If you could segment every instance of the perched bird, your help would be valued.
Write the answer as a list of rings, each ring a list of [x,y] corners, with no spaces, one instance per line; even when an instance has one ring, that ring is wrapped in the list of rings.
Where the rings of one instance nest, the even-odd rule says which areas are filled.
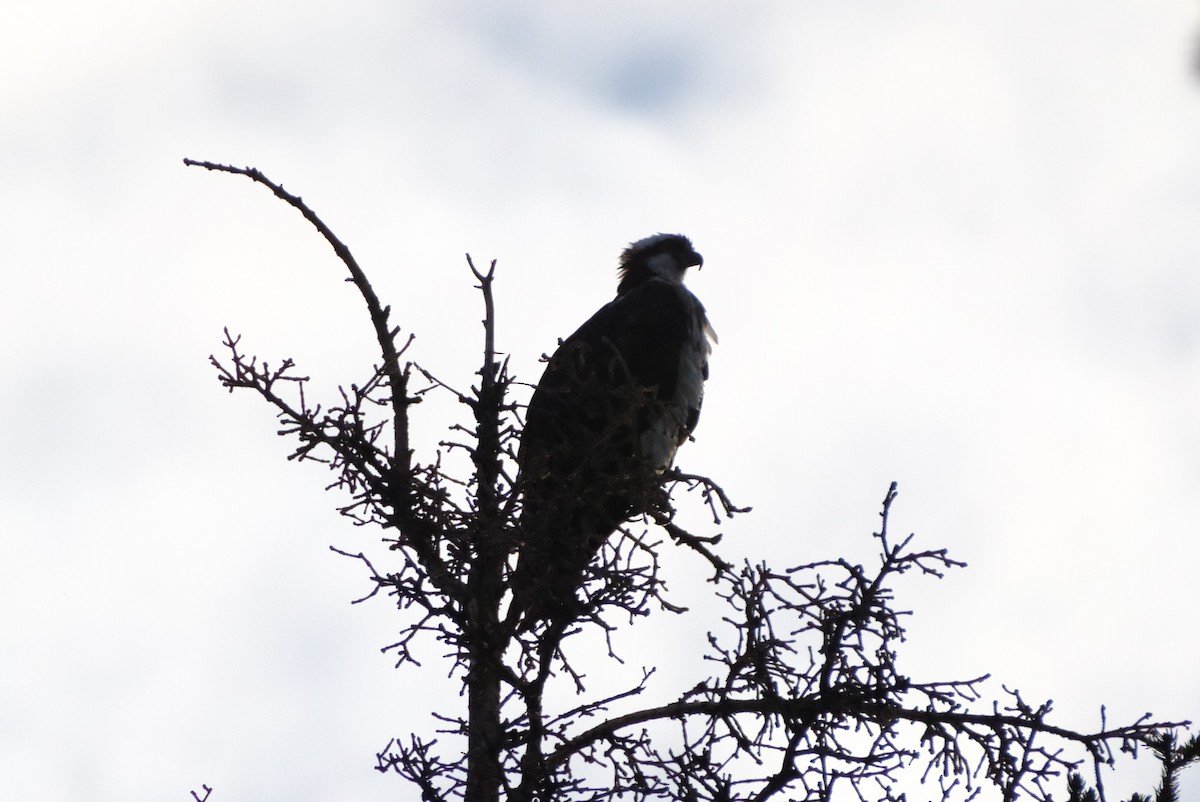
[[[625,521],[648,510],[662,473],[671,467],[678,447],[689,438],[699,418],[712,342],[717,341],[701,303],[683,284],[685,272],[704,263],[687,238],[677,234],[657,234],[633,243],[620,255],[618,294],[565,340],[551,357],[530,402],[518,455],[522,505],[518,562],[513,575],[513,613],[521,615],[521,628],[530,629],[539,620],[567,620],[575,613],[576,593],[587,567],[607,538]]]

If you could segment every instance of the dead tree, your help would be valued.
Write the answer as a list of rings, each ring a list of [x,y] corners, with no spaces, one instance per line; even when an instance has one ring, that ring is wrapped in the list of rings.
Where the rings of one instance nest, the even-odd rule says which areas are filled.
[[[438,734],[455,734],[459,743],[412,734],[392,741],[377,755],[379,771],[398,773],[418,788],[423,800],[714,800],[899,800],[919,781],[921,798],[973,799],[991,785],[1003,800],[1046,799],[1086,762],[1097,788],[1072,777],[1071,799],[1103,799],[1102,774],[1117,752],[1149,747],[1169,764],[1163,744],[1189,722],[1138,721],[1078,731],[1053,721],[1051,702],[1031,703],[1014,689],[988,699],[987,677],[931,681],[909,677],[898,664],[905,612],[894,607],[892,580],[910,572],[935,578],[960,565],[944,549],[922,550],[887,530],[896,484],[884,496],[873,567],[835,558],[781,569],[762,564],[734,564],[718,551],[721,535],[688,532],[675,521],[675,498],[683,494],[709,507],[714,528],[740,511],[717,483],[702,476],[669,471],[645,521],[621,528],[587,570],[572,620],[520,629],[505,615],[521,494],[512,466],[521,428],[520,406],[510,398],[514,380],[495,346],[494,262],[485,270],[466,259],[484,300],[483,359],[473,387],[461,393],[408,358],[410,347],[349,250],[306,204],[255,169],[186,160],[185,164],[246,176],[298,210],[328,240],[366,304],[378,349],[377,362],[362,381],[341,387],[330,405],[317,404],[290,359],[270,364],[243,351],[240,338],[225,330],[224,357],[211,360],[228,390],[250,390],[273,407],[281,422],[280,434],[296,442],[291,459],[325,462],[335,477],[329,486],[348,496],[339,511],[357,524],[378,527],[390,548],[390,563],[377,568],[365,555],[340,552],[363,562],[373,584],[370,595],[388,593],[403,615],[398,637],[389,647],[401,665],[417,662],[412,647],[423,638],[442,643],[466,689],[466,711],[438,713]],[[614,634],[648,613],[678,613],[658,576],[660,558],[698,560],[726,609],[701,648],[713,669],[708,679],[671,695],[669,703],[637,707],[651,683],[652,667],[632,687],[590,695],[572,646],[601,637],[615,660]],[[409,446],[410,408],[429,392],[451,392],[469,411],[469,418],[435,454],[417,456]],[[545,691],[556,682],[569,684],[585,700],[567,709],[551,709]],[[442,466],[445,453],[458,448],[470,456],[470,476],[454,477]]]

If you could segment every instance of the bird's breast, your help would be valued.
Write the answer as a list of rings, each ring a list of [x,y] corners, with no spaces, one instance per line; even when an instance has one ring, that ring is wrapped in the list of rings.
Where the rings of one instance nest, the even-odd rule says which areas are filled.
[[[700,302],[687,293],[692,309],[689,326],[680,348],[674,392],[669,398],[662,399],[663,407],[642,436],[641,443],[644,459],[660,473],[671,467],[678,449],[689,437],[697,419],[703,400],[704,386],[708,372],[708,358],[712,348],[708,334],[711,330]]]

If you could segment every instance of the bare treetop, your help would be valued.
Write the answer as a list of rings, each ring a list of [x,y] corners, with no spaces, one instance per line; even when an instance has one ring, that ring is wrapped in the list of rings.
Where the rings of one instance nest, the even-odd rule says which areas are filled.
[[[1080,730],[1054,720],[1051,702],[1030,702],[1015,688],[997,693],[990,678],[948,679],[911,677],[903,667],[904,612],[894,597],[894,580],[906,572],[934,579],[963,566],[943,549],[919,549],[912,535],[896,538],[887,528],[898,490],[893,482],[882,500],[875,564],[866,566],[836,557],[781,568],[739,560],[722,542],[721,528],[742,511],[714,480],[658,463],[639,473],[635,461],[602,476],[579,453],[561,457],[550,420],[536,416],[562,402],[605,406],[592,431],[596,443],[641,443],[638,427],[675,403],[619,348],[606,353],[613,336],[577,337],[588,346],[549,363],[551,401],[532,403],[525,428],[523,407],[509,397],[515,381],[495,349],[494,261],[484,270],[467,261],[484,303],[482,357],[475,384],[463,392],[409,359],[412,337],[404,338],[348,249],[306,204],[255,169],[188,160],[184,164],[246,176],[298,210],[330,244],[364,300],[377,345],[374,364],[360,381],[339,386],[328,403],[317,401],[310,382],[289,359],[271,363],[246,353],[240,337],[225,330],[224,356],[211,359],[225,388],[256,393],[280,418],[279,434],[295,440],[292,459],[325,463],[334,475],[328,487],[345,493],[340,511],[358,526],[377,527],[390,548],[386,566],[352,551],[337,550],[363,563],[373,584],[366,598],[386,593],[400,610],[399,631],[389,647],[400,667],[417,662],[414,644],[425,639],[441,644],[466,691],[466,710],[440,712],[428,732],[395,738],[378,755],[378,770],[397,773],[418,788],[423,800],[763,800],[1035,799],[1104,800],[1102,777],[1117,753],[1150,748],[1164,765],[1163,801],[1180,769],[1200,758],[1200,742],[1175,738],[1189,722],[1141,719]],[[589,690],[574,643],[600,639],[616,661],[613,635],[648,615],[675,615],[683,608],[666,594],[658,566],[666,560],[687,560],[711,576],[711,590],[725,610],[696,649],[712,672],[695,686],[671,692],[655,685],[654,696],[672,701],[639,707],[636,701],[658,681],[649,663],[632,686],[613,692]],[[430,392],[450,392],[471,412],[434,454],[411,452],[408,408]],[[675,518],[678,503],[708,507],[712,527],[690,532]],[[687,336],[707,337],[702,307],[676,294]],[[461,448],[470,458],[470,475],[450,476],[442,457]],[[564,684],[577,695],[566,709],[549,705],[547,688]],[[574,530],[576,546],[563,553],[558,538]],[[633,246],[653,247],[679,244],[652,237]],[[671,434],[691,433],[693,418]],[[517,469],[519,448],[532,455]],[[1086,767],[1094,787],[1075,773]]]

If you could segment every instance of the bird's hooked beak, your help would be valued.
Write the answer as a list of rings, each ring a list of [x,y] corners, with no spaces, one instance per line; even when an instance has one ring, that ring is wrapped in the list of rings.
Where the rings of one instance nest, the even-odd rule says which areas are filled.
[[[702,269],[704,261],[702,255],[697,252],[693,251],[692,256],[692,260],[689,261],[688,267],[695,267],[698,269]]]

